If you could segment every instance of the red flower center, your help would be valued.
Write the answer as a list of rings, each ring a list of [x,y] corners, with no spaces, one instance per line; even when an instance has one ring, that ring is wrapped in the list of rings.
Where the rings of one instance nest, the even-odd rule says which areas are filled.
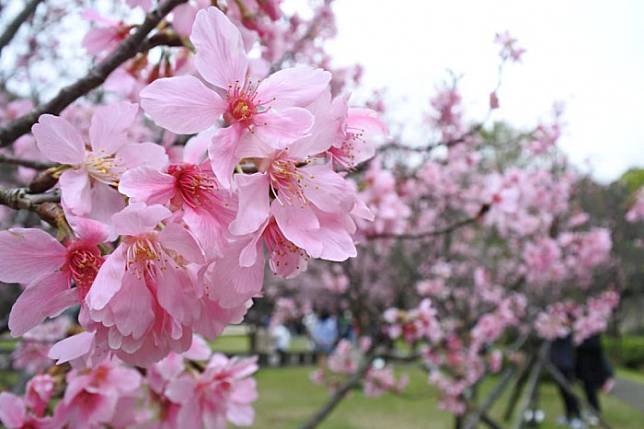
[[[212,173],[194,164],[185,164],[181,165],[173,165],[169,167],[168,172],[176,178],[177,195],[181,200],[172,202],[179,206],[184,203],[193,208],[201,207],[207,199],[215,198],[213,191],[217,189],[217,183]]]
[[[99,269],[103,262],[103,258],[98,248],[94,247],[81,247],[69,251],[67,265],[73,280],[78,290],[79,297],[82,301],[88,292],[96,276]]]

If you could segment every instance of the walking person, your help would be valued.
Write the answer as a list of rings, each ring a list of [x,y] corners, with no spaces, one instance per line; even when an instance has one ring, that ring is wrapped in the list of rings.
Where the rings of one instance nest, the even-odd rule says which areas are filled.
[[[550,359],[552,363],[564,377],[571,387],[575,378],[575,368],[574,347],[572,337],[573,336],[569,335],[563,338],[558,338],[552,341],[550,351]],[[561,398],[564,404],[565,414],[565,418],[559,420],[559,424],[567,425],[572,429],[582,429],[586,426],[581,418],[579,404],[576,398],[560,386],[558,386]]]
[[[601,413],[601,407],[598,394],[600,389],[609,390],[614,376],[613,370],[604,353],[602,346],[600,334],[596,334],[586,339],[576,347],[576,357],[575,372],[577,377],[582,383],[586,397],[593,410],[594,415],[587,416],[588,424],[595,425],[599,424],[597,416]]]

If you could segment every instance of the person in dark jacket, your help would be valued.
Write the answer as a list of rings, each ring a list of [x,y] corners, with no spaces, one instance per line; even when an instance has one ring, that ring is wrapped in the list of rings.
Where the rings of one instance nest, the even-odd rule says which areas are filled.
[[[575,375],[575,366],[574,347],[571,334],[566,337],[556,339],[551,343],[550,352],[550,359],[553,365],[558,369],[571,386],[573,384]],[[566,423],[571,424],[581,423],[580,416],[580,411],[578,402],[575,397],[559,386],[559,391],[564,403],[566,418]]]
[[[598,415],[601,410],[598,394],[599,389],[605,386],[609,380],[613,378],[613,370],[606,357],[603,351],[600,334],[596,334],[588,338],[576,347],[576,359],[575,372],[577,377],[582,383],[588,401]]]

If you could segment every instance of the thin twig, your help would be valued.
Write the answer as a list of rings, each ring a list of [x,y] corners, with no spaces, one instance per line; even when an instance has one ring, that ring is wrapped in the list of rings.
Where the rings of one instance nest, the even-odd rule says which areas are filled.
[[[483,404],[470,415],[465,424],[464,429],[474,429],[480,420],[484,418],[486,414],[503,392],[516,372],[516,367],[509,367],[504,370],[499,379],[485,400]]]
[[[166,0],[155,10],[147,14],[143,23],[118,46],[113,52],[91,69],[86,75],[67,87],[62,88],[56,96],[48,102],[38,107],[31,112],[20,117],[12,122],[6,127],[0,130],[0,147],[8,146],[21,136],[29,132],[31,127],[38,119],[41,114],[46,113],[58,114],[76,100],[102,84],[112,72],[122,64],[136,55],[146,44],[144,43],[147,36],[174,7],[188,0]]]
[[[0,53],[11,41],[15,36],[22,25],[35,11],[37,7],[43,0],[31,0],[26,4],[24,8],[9,24],[5,30],[0,37]]]
[[[409,240],[420,239],[442,235],[448,234],[462,227],[479,221],[489,209],[490,205],[483,205],[479,211],[475,216],[463,219],[453,223],[445,227],[418,233],[403,233],[399,234],[393,233],[384,233],[374,234],[367,236],[367,240],[384,239],[390,239]]]
[[[64,219],[64,214],[60,204],[60,195],[57,190],[51,193],[37,194],[29,194],[27,188],[18,188],[12,189],[0,188],[0,204],[18,210],[27,210],[35,213],[44,221],[55,227],[59,227]]]
[[[379,153],[385,152],[391,150],[398,150],[410,152],[416,152],[420,153],[429,152],[439,147],[446,147],[448,148],[464,142],[470,137],[482,129],[484,123],[480,123],[473,126],[465,133],[457,137],[433,143],[423,146],[409,146],[393,142],[387,143],[377,148]]]
[[[345,397],[354,387],[358,385],[367,373],[370,368],[375,357],[375,350],[376,346],[375,341],[367,352],[363,361],[355,373],[342,385],[334,392],[329,400],[312,416],[299,429],[314,429],[324,421],[333,410]]]
[[[45,162],[34,160],[24,159],[16,157],[0,154],[0,164],[8,164],[30,168],[37,170],[43,170],[54,167],[57,164],[49,162]]]

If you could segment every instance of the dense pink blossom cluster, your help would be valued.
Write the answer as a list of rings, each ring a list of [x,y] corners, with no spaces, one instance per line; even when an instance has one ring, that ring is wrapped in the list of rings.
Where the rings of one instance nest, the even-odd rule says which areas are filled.
[[[206,342],[197,337],[191,348],[182,354],[172,353],[159,362],[140,372],[115,359],[103,361],[89,368],[74,368],[64,376],[64,385],[62,376],[45,374],[35,376],[28,382],[24,398],[7,392],[0,393],[0,419],[7,428],[103,427],[107,425],[114,428],[147,427],[179,428],[184,427],[225,427],[228,421],[238,426],[249,426],[253,422],[254,412],[251,404],[257,397],[256,383],[250,376],[258,369],[254,358],[230,359],[221,354],[212,354]],[[64,393],[61,401],[55,401],[55,392],[64,386]]]
[[[227,325],[241,322],[254,300],[263,294],[265,264],[277,276],[289,279],[305,271],[311,259],[342,261],[356,256],[356,227],[374,218],[347,174],[374,155],[376,141],[388,131],[373,110],[350,107],[348,94],[339,93],[349,77],[334,80],[331,73],[318,67],[328,65],[328,57],[311,58],[322,52],[312,37],[302,34],[309,25],[332,28],[333,16],[327,3],[316,9],[310,21],[295,16],[285,22],[278,1],[231,2],[223,10],[201,1],[190,1],[176,8],[155,36],[181,45],[156,60],[145,51],[126,63],[107,78],[108,103],[101,105],[77,103],[58,115],[42,114],[29,134],[17,141],[12,154],[52,164],[46,172],[59,189],[62,214],[55,217],[56,237],[42,229],[14,227],[0,233],[0,280],[25,286],[12,309],[8,322],[12,335],[26,338],[15,352],[16,365],[34,373],[50,368],[52,360],[73,365],[71,371],[50,381],[65,392],[59,401],[51,390],[41,395],[45,406],[4,393],[0,410],[5,426],[130,427],[141,422],[159,421],[159,427],[224,427],[227,421],[239,426],[252,424],[256,385],[250,376],[258,367],[253,359],[229,359],[220,354],[191,356],[200,336],[213,340]],[[138,28],[127,19],[107,17],[95,10],[86,10],[82,16],[92,24],[82,43],[87,52],[101,61]],[[78,323],[83,331],[66,326],[55,332],[40,332],[69,318],[43,322],[71,308],[79,308]],[[34,108],[20,100],[2,109],[3,124]],[[379,373],[369,390],[375,394],[387,383],[389,373]],[[127,1],[130,7],[151,10],[151,1]],[[34,179],[33,172],[20,168],[21,181]],[[289,53],[296,52],[304,64],[296,65]],[[260,46],[261,59],[250,53]],[[333,34],[319,31],[317,39]],[[129,407],[144,402],[147,408]],[[127,407],[132,413],[115,413]]]
[[[12,310],[9,324],[14,335],[21,335],[47,317],[74,305],[81,304],[79,322],[88,331],[66,340],[50,352],[60,363],[83,357],[95,363],[112,354],[131,364],[148,365],[172,353],[188,350],[195,332],[212,339],[228,324],[240,322],[253,298],[261,295],[264,271],[264,247],[273,273],[287,279],[305,270],[310,257],[338,261],[357,255],[354,243],[355,220],[373,218],[349,181],[333,167],[352,168],[374,154],[369,140],[384,132],[384,128],[372,111],[348,108],[347,97],[331,98],[329,72],[304,66],[284,69],[260,81],[252,74],[241,31],[218,9],[211,7],[197,12],[190,39],[196,50],[193,62],[203,81],[191,75],[157,79],[141,91],[143,109],[158,125],[175,133],[195,133],[178,159],[173,148],[134,139],[131,130],[140,110],[135,103],[119,102],[96,108],[86,133],[62,117],[42,115],[32,130],[39,150],[48,160],[61,164],[57,171],[63,207],[73,232],[62,244],[40,229],[15,229],[0,233],[3,281],[24,283],[27,287]]]
[[[358,371],[365,349],[370,343],[363,340],[358,348],[349,341],[345,339],[339,341],[333,353],[328,357],[327,366],[316,370],[310,375],[310,379],[317,384],[323,384],[332,389],[337,387],[345,377],[350,376]],[[405,373],[397,377],[392,365],[386,365],[379,361],[374,361],[366,370],[363,381],[363,393],[369,397],[378,397],[386,392],[399,393],[407,386],[409,380]]]

